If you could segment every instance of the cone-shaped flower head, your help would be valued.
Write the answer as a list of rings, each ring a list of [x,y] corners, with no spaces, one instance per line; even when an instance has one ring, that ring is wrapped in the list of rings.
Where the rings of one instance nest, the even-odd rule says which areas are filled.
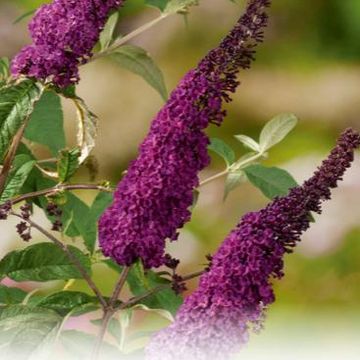
[[[202,275],[197,290],[187,298],[177,314],[175,322],[154,336],[147,348],[147,360],[227,359],[229,354],[237,350],[247,340],[249,327],[257,327],[261,321],[264,308],[275,300],[271,282],[271,278],[281,278],[283,274],[283,258],[285,253],[289,253],[299,240],[302,233],[309,228],[310,211],[321,213],[320,203],[324,200],[330,199],[330,189],[335,187],[352,161],[354,149],[360,145],[360,135],[348,128],[339,139],[337,145],[315,174],[300,187],[293,188],[287,196],[276,199],[261,211],[246,214],[237,226],[227,237],[213,258],[209,271]]]
[[[51,3],[41,6],[28,26],[33,41],[31,45],[24,47],[14,59],[12,63],[11,69],[14,76],[24,75],[41,80],[50,80],[57,85],[63,87],[79,81],[78,66],[86,62],[92,55],[92,50],[95,45],[111,11],[123,4],[124,0],[55,0]]]
[[[140,147],[138,157],[130,166],[127,174],[119,184],[112,204],[105,212],[99,222],[99,232],[100,244],[105,255],[110,256],[122,265],[130,265],[140,258],[147,268],[156,267],[162,264],[166,237],[176,241],[177,230],[191,218],[189,209],[193,201],[193,191],[199,185],[198,173],[210,163],[207,151],[209,140],[203,130],[211,123],[221,124],[225,114],[221,104],[229,99],[229,94],[235,91],[238,84],[236,76],[240,68],[248,69],[253,59],[254,48],[263,38],[263,29],[267,22],[265,11],[269,4],[269,0],[251,0],[244,14],[230,33],[222,42],[219,47],[211,51],[200,63],[197,68],[188,73],[173,92],[168,101],[152,122],[150,132]]]

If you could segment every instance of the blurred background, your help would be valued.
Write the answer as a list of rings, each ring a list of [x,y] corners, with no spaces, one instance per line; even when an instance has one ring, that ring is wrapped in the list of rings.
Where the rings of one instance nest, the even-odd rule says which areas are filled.
[[[356,0],[277,0],[271,11],[271,24],[267,30],[265,43],[259,47],[256,62],[250,71],[242,72],[240,76],[242,84],[228,108],[228,116],[222,128],[212,127],[208,133],[230,143],[240,156],[245,150],[232,136],[236,134],[245,134],[256,137],[264,123],[279,113],[292,112],[298,116],[300,123],[285,141],[272,150],[266,164],[280,166],[290,171],[299,182],[310,176],[322,159],[332,147],[337,136],[345,127],[351,126],[360,129],[360,2]],[[253,337],[248,347],[239,358],[280,359],[316,358],[321,359],[360,359],[360,217],[360,157],[347,174],[340,188],[334,191],[333,200],[324,206],[323,215],[316,220],[295,253],[286,258],[286,277],[276,284],[277,302],[269,309],[264,331]],[[83,67],[78,92],[100,119],[99,139],[94,153],[99,163],[98,180],[109,179],[113,182],[118,181],[129,162],[136,156],[138,144],[147,132],[150,122],[163,103],[159,95],[141,79],[107,60],[99,60]],[[223,37],[239,17],[244,3],[235,4],[227,0],[201,0],[199,6],[192,8],[185,22],[183,16],[171,16],[131,42],[147,49],[163,71],[169,91],[173,89],[181,77]],[[180,242],[170,245],[170,251],[182,260],[180,272],[187,273],[198,269],[205,261],[205,255],[214,251],[225,236],[245,212],[262,208],[268,201],[249,183],[239,187],[223,202],[223,179],[203,187],[191,222],[182,230]],[[29,40],[26,19],[15,25],[14,20],[26,11],[32,10],[45,1],[25,0],[0,0],[0,30],[1,56],[13,57]],[[156,9],[145,8],[142,0],[127,1],[117,32],[125,34],[157,16]],[[2,224],[0,254],[22,244],[16,237],[14,229],[8,223],[7,228]],[[110,290],[116,275],[99,266],[97,275],[104,290]],[[74,137],[74,113],[64,103],[69,141]],[[222,160],[214,155],[211,167],[201,175],[205,178],[223,169]],[[79,181],[89,180],[85,171],[79,174]],[[91,201],[93,194],[80,193],[83,199]],[[79,281],[73,288],[86,289]]]

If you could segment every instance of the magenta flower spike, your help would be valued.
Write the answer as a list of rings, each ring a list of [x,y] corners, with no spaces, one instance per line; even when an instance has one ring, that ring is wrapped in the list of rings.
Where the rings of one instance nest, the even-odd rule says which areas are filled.
[[[147,360],[185,360],[226,359],[246,342],[251,328],[258,328],[263,317],[265,307],[274,302],[275,299],[271,281],[275,278],[280,279],[283,275],[283,258],[286,253],[290,253],[300,238],[301,234],[310,227],[310,212],[321,213],[321,202],[330,199],[330,189],[335,188],[354,158],[354,151],[360,144],[360,134],[349,128],[340,137],[335,148],[310,179],[301,186],[293,188],[286,197],[277,198],[265,208],[259,211],[246,214],[234,230],[229,234],[213,257],[209,271],[201,276],[198,289],[187,298],[178,312],[174,323],[155,335],[146,349]]]
[[[193,201],[193,192],[199,184],[199,172],[209,164],[209,157],[207,151],[209,140],[204,131],[211,122],[220,126],[226,114],[222,106],[225,101],[230,101],[230,94],[234,92],[239,84],[236,78],[240,69],[248,69],[254,59],[255,46],[263,40],[263,30],[267,23],[266,9],[270,4],[270,0],[250,0],[244,14],[218,47],[211,51],[199,64],[196,68],[188,73],[172,93],[168,101],[152,122],[150,131],[140,147],[138,157],[130,166],[126,175],[118,185],[113,203],[104,213],[99,222],[99,233],[100,245],[104,254],[112,258],[121,265],[131,265],[140,258],[146,268],[157,267],[164,263],[165,239],[177,240],[177,232],[190,218],[191,214],[189,209]]]
[[[29,25],[30,34],[33,41],[31,45],[24,47],[12,62],[11,67],[12,74],[16,77],[23,75],[45,81],[51,81],[60,87],[64,87],[78,82],[79,78],[78,66],[85,63],[92,57],[92,51],[111,12],[122,5],[125,0],[55,0],[51,3],[40,6]]]

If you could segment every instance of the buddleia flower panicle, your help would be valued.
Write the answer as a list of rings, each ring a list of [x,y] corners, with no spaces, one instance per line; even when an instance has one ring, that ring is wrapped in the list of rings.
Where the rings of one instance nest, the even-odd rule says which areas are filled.
[[[221,124],[226,114],[222,106],[224,101],[230,101],[230,94],[234,92],[239,83],[236,78],[239,69],[248,69],[253,60],[256,45],[263,40],[263,30],[267,23],[266,9],[271,3],[267,0],[251,0],[248,5],[244,14],[218,47],[211,51],[199,64],[195,69],[188,72],[171,95],[168,101],[152,122],[150,131],[140,147],[137,159],[132,162],[126,175],[119,184],[115,193],[113,204],[105,211],[99,222],[99,238],[103,253],[122,265],[130,265],[140,258],[146,268],[161,266],[164,261],[165,239],[177,240],[177,232],[190,218],[191,214],[189,209],[193,201],[193,191],[199,184],[198,173],[210,163],[207,151],[209,140],[204,131],[210,123]]]
[[[55,0],[51,3],[43,5],[38,9],[29,26],[30,35],[33,41],[31,45],[24,47],[12,62],[11,67],[12,74],[16,77],[23,75],[45,81],[51,81],[58,86],[63,87],[78,82],[79,78],[78,66],[87,62],[92,55],[92,51],[111,12],[122,5],[124,0]]]
[[[186,298],[177,315],[174,323],[154,336],[146,350],[147,360],[184,360],[227,359],[231,353],[236,351],[247,341],[250,327],[258,329],[261,325],[265,307],[275,301],[271,280],[275,278],[280,279],[283,275],[283,258],[286,253],[290,253],[300,239],[301,234],[310,227],[310,212],[321,213],[321,202],[330,199],[330,190],[335,187],[353,160],[355,150],[360,144],[360,134],[349,128],[340,137],[335,148],[310,179],[301,186],[293,188],[286,197],[277,198],[264,209],[246,214],[237,226],[224,241],[212,259],[209,271],[202,274],[197,290]]]

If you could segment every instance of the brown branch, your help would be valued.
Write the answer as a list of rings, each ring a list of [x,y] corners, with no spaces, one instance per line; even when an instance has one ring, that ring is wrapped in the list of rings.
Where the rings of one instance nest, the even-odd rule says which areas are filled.
[[[61,184],[54,187],[45,189],[21,195],[10,200],[11,204],[13,205],[32,198],[40,196],[52,195],[65,190],[96,190],[106,192],[113,192],[112,189],[104,186],[92,184],[71,184],[67,185]]]
[[[76,256],[70,251],[68,247],[41,226],[30,219],[22,217],[21,215],[11,211],[10,214],[14,216],[18,217],[27,222],[31,227],[35,228],[45,236],[52,242],[61,249],[62,249],[69,259],[78,270],[81,274],[83,278],[87,283],[98,299],[104,309],[108,308],[108,304],[103,296],[100,291]]]
[[[91,358],[93,360],[98,360],[102,344],[110,321],[115,312],[116,312],[115,305],[120,293],[124,286],[131,267],[125,267],[122,272],[109,302],[109,306],[105,308],[100,329],[94,348]]]
[[[2,194],[5,188],[7,178],[11,169],[12,164],[19,146],[29,119],[30,118],[26,118],[26,119],[14,137],[4,160],[4,162],[0,175],[0,195]]]

